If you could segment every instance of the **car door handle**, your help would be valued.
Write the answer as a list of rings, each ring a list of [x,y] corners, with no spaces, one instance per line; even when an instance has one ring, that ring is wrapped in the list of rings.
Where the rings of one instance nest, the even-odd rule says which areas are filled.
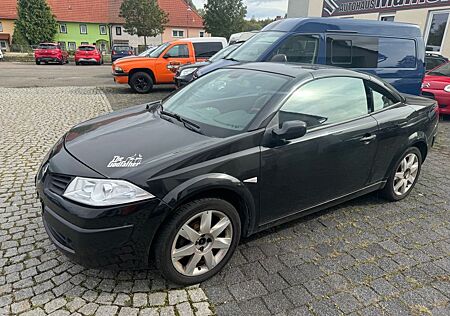
[[[361,139],[360,137],[360,142],[369,143],[375,139],[376,137],[376,135],[371,134],[368,134],[364,135]]]

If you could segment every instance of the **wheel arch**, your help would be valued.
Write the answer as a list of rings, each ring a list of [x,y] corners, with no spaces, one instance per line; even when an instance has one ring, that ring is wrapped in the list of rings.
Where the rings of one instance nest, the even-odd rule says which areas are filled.
[[[150,75],[153,81],[153,84],[156,84],[156,79],[154,73],[151,69],[147,68],[134,68],[130,70],[128,74],[128,82],[129,82],[133,74],[137,72],[144,72]]]

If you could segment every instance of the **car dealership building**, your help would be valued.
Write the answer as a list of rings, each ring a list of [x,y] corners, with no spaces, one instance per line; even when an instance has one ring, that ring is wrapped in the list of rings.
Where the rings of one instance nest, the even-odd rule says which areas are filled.
[[[427,47],[427,51],[439,53],[450,58],[450,33],[449,29],[450,19],[450,0],[289,0],[288,13],[288,17],[299,17],[314,16],[348,18],[388,21],[411,23],[419,25],[423,33],[423,36]]]

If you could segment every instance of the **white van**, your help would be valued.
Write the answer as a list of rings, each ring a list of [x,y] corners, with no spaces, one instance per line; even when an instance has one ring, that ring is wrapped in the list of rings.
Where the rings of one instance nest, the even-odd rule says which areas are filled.
[[[228,45],[226,38],[222,37],[197,37],[195,38],[186,38],[178,40],[180,41],[188,41],[192,43],[194,47],[196,58],[209,58],[222,49]]]

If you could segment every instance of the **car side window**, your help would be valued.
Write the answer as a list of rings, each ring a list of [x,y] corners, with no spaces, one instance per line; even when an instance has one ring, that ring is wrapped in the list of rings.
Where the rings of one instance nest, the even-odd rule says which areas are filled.
[[[165,55],[171,58],[187,58],[189,57],[189,53],[188,46],[184,44],[179,44],[181,45],[176,45],[169,49],[169,51]]]
[[[311,35],[294,35],[286,40],[273,52],[268,60],[269,60],[276,55],[281,54],[286,56],[287,62],[304,63],[312,64],[317,62],[317,56],[318,52],[319,40],[317,36]]]
[[[366,81],[367,87],[368,87],[373,104],[373,111],[377,111],[390,106],[398,102],[397,101],[388,91],[387,91],[381,87],[374,83],[369,81]]]
[[[292,94],[279,111],[279,125],[287,121],[298,120],[306,122],[308,128],[316,127],[321,125],[337,123],[362,116],[368,114],[368,106],[366,90],[363,79],[348,77],[333,77],[327,78],[317,79],[302,86]]]

